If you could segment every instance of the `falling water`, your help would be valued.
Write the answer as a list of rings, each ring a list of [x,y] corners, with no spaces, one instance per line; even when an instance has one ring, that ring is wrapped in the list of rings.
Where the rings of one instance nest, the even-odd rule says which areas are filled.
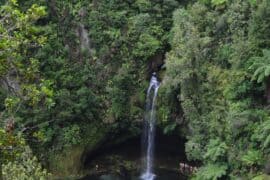
[[[155,176],[153,172],[153,167],[154,147],[155,130],[156,116],[156,112],[155,106],[156,98],[159,86],[159,82],[158,81],[155,73],[153,73],[147,93],[146,108],[145,122],[144,126],[143,139],[143,152],[144,156],[143,163],[143,172],[141,176],[141,180],[152,180],[156,177]]]
[[[84,25],[81,23],[79,23],[78,30],[77,30],[78,32],[77,33],[80,39],[80,43],[82,51],[83,50],[87,50],[85,51],[89,52],[91,51],[90,47],[91,45],[90,40],[88,36],[88,32]]]

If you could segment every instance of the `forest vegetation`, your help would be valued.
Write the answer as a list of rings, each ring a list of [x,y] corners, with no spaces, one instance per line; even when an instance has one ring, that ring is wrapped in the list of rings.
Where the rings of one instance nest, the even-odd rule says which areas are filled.
[[[157,73],[162,82],[158,93],[158,127],[166,134],[173,133],[187,140],[184,149],[189,161],[197,162],[198,170],[191,175],[189,179],[200,180],[229,179],[245,179],[262,180],[270,178],[270,22],[270,0],[89,0],[0,0],[0,179],[10,180],[51,179],[55,176],[78,174],[82,165],[81,161],[85,153],[99,149],[103,144],[116,143],[141,134],[141,125],[144,116],[145,94],[152,71]]]

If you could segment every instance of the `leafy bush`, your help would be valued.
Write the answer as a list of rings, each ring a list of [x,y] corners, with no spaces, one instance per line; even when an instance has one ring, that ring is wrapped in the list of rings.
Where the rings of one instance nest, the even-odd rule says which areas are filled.
[[[215,180],[219,179],[225,175],[226,175],[227,166],[225,165],[213,164],[209,164],[199,169],[197,173],[195,178],[191,178],[194,180]]]
[[[82,139],[80,135],[81,135],[80,128],[78,125],[74,125],[69,127],[63,128],[63,140],[60,141],[63,141],[64,146],[67,147],[74,145],[80,144],[82,141]]]
[[[140,58],[143,57],[148,58],[154,55],[161,46],[161,44],[159,40],[152,36],[148,34],[141,34],[137,43],[136,43],[134,52],[133,52],[135,56]]]
[[[253,64],[248,68],[254,71],[254,73],[252,79],[257,81],[257,83],[261,83],[262,82],[267,78],[270,76],[270,50],[266,49],[264,49],[263,52],[263,56],[261,57],[252,57],[250,60]]]
[[[243,155],[241,159],[245,165],[249,166],[260,165],[262,164],[263,158],[262,153],[260,151],[251,149],[252,150],[250,150],[244,155]]]
[[[261,145],[261,148],[265,150],[267,150],[270,146],[270,119],[268,118],[266,118],[262,124],[256,127],[254,135],[253,134],[252,139],[255,141],[259,141]]]
[[[204,156],[204,158],[209,159],[214,162],[215,162],[221,158],[224,157],[226,157],[226,154],[228,147],[226,144],[219,139],[211,139],[208,145],[207,146],[207,151]]]
[[[269,152],[268,121],[269,113],[264,103],[264,88],[262,83],[269,78],[269,64],[268,51],[261,48],[267,49],[269,45],[267,38],[269,34],[266,30],[269,25],[268,11],[269,1],[252,1],[202,0],[198,2],[192,3],[187,7],[176,10],[173,17],[173,27],[171,31],[171,51],[167,54],[166,63],[166,70],[164,82],[167,89],[180,104],[186,126],[185,131],[188,140],[185,147],[188,159],[202,161],[202,166],[196,174],[197,179],[220,179],[230,177],[242,177],[248,179],[262,171],[263,159],[268,157]],[[259,84],[249,81],[253,77]]]
[[[44,169],[41,166],[38,162],[37,157],[33,156],[31,151],[29,147],[25,147],[24,152],[17,157],[16,157],[15,161],[11,161],[3,165],[2,169],[3,173],[3,179],[8,180],[38,180],[36,179],[43,180],[50,179],[50,174]]]

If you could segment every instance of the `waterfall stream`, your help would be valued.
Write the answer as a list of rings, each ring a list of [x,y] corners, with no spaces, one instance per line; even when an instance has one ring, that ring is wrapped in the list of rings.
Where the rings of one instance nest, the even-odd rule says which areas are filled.
[[[153,73],[148,90],[147,89],[146,109],[146,113],[144,123],[144,127],[142,143],[143,151],[143,168],[141,178],[143,180],[152,180],[155,178],[155,174],[153,172],[154,149],[155,130],[156,118],[156,110],[155,106],[157,94],[159,86],[160,83],[158,81],[155,73]]]

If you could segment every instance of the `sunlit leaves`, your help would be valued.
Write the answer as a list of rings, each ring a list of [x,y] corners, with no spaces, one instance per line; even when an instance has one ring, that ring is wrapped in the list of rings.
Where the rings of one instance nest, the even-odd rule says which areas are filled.
[[[198,1],[207,5],[218,6],[226,4],[228,1],[229,0],[200,0]]]
[[[211,3],[216,6],[219,5],[225,4],[228,0],[211,0]]]
[[[17,108],[20,101],[21,100],[17,97],[13,96],[14,97],[10,97],[6,98],[4,103],[7,110],[11,113],[15,112],[15,111]]]
[[[2,6],[0,12],[2,16],[0,26],[1,31],[0,48],[1,46],[0,55],[0,74],[2,78],[6,78],[11,79],[17,83],[16,91],[17,99],[29,101],[30,105],[33,105],[40,101],[44,96],[50,98],[53,96],[51,88],[51,83],[47,84],[45,80],[41,80],[40,77],[39,67],[40,67],[39,61],[31,56],[31,51],[36,48],[43,45],[46,41],[46,37],[41,35],[42,31],[40,27],[34,25],[35,22],[40,18],[46,15],[45,7],[34,4],[25,12],[22,12],[18,7],[17,0],[11,0],[13,1],[8,1],[6,5]],[[6,105],[8,108],[12,106],[11,103],[10,99],[6,99]],[[48,99],[50,105],[53,103],[52,100]],[[39,80],[41,81],[39,85],[37,85]]]
[[[30,9],[27,10],[26,14],[26,18],[29,18],[29,20],[35,21],[39,19],[41,17],[45,16],[46,14],[45,7],[43,6],[38,6],[37,4],[33,4]]]
[[[256,5],[257,1],[258,0],[249,0],[249,1],[252,5]]]
[[[25,144],[25,140],[23,139],[18,135],[19,136],[14,135],[11,133],[6,132],[4,129],[0,128],[0,148],[1,152],[0,156],[1,162],[6,163],[6,162],[14,160],[17,156],[19,156],[22,151],[23,151],[23,147]]]
[[[19,154],[15,159],[15,161],[11,161],[4,164],[3,167],[3,178],[6,180],[33,180],[37,179],[42,180],[50,179],[50,174],[44,169],[42,167],[38,160],[32,153],[30,148],[26,146],[22,148],[22,153]]]

